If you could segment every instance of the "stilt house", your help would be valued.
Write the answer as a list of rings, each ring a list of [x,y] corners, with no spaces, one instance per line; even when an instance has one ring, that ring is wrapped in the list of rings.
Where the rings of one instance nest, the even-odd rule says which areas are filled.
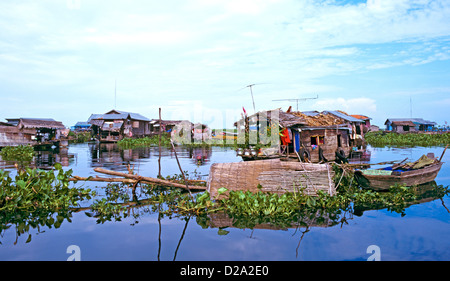
[[[346,115],[338,116],[329,112],[325,111],[321,113],[315,112],[285,112],[280,109],[276,109],[268,112],[259,112],[253,115],[247,117],[248,121],[248,130],[251,136],[252,131],[260,132],[264,126],[272,127],[278,125],[280,136],[277,143],[269,149],[262,149],[259,151],[250,151],[246,156],[245,148],[241,153],[244,160],[264,159],[280,157],[284,156],[303,159],[308,158],[309,161],[316,162],[323,160],[334,160],[336,155],[336,150],[348,157],[355,138],[353,122],[359,125],[363,121]],[[238,130],[238,137],[245,135],[245,117],[234,124]],[[250,142],[250,146],[257,144]],[[277,119],[272,117],[277,115]]]
[[[94,135],[102,142],[116,142],[126,137],[133,138],[143,137],[150,135],[150,119],[147,118],[137,113],[115,110],[115,109],[103,114],[92,114],[89,118],[87,122],[93,126],[91,128]]]

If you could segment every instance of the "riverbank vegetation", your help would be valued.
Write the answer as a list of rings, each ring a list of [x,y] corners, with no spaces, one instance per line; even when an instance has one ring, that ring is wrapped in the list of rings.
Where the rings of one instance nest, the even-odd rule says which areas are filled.
[[[155,135],[150,137],[136,138],[126,138],[119,141],[118,142],[119,147],[127,149],[141,147],[159,146],[159,136]],[[193,141],[189,143],[183,143],[182,145],[186,147],[202,147],[215,146],[219,146],[236,147],[236,140],[232,140],[213,138],[205,141]],[[171,146],[171,139],[169,134],[163,133],[161,136],[161,146],[167,147]]]
[[[395,146],[421,146],[425,147],[432,146],[444,146],[450,143],[450,133],[435,134],[413,133],[400,134],[391,132],[378,131],[376,132],[368,132],[364,137],[367,143],[374,147]]]

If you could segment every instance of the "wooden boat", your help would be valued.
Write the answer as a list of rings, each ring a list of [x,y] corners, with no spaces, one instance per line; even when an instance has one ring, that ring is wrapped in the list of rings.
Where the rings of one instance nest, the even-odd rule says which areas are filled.
[[[400,172],[393,171],[390,175],[386,174],[373,175],[365,174],[360,170],[355,171],[355,175],[357,178],[358,183],[362,186],[376,190],[388,190],[392,186],[396,184],[403,184],[407,186],[413,186],[422,184],[427,183],[433,181],[436,177],[442,166],[443,162],[437,162],[433,164],[420,169]]]
[[[441,162],[442,156],[438,161],[434,156],[428,157],[424,155],[418,160],[412,163],[409,163],[402,165],[397,164],[390,167],[370,170],[355,170],[355,177],[361,187],[377,190],[388,190],[392,185],[401,184],[408,186],[415,186],[433,181],[439,172],[443,163]],[[415,169],[413,164],[426,158],[427,164]]]

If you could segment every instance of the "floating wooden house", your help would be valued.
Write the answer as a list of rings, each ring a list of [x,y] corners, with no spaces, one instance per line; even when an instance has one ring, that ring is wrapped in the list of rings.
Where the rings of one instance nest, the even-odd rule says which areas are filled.
[[[330,114],[340,120],[336,122],[338,122],[342,124],[346,124],[350,129],[351,127],[352,138],[355,139],[361,139],[363,135],[363,129],[362,125],[366,122],[361,119],[357,118],[356,118],[350,115],[345,112],[340,110],[335,110],[337,111],[325,111],[322,113],[326,114]]]
[[[131,138],[142,137],[150,135],[150,119],[147,118],[137,113],[128,112],[116,110],[115,109],[103,114],[92,114],[89,118],[87,122],[92,125],[91,130],[100,142],[116,142],[124,138]]]
[[[431,131],[432,129],[437,123],[419,118],[390,118],[385,121],[386,130],[399,133],[420,132]]]
[[[273,143],[271,149],[262,149],[258,151],[242,149],[238,151],[244,160],[266,159],[286,156],[303,161],[307,161],[318,162],[328,160],[334,160],[336,156],[336,152],[339,152],[341,156],[346,157],[350,154],[351,148],[355,145],[356,139],[362,139],[362,136],[356,133],[356,129],[363,121],[347,115],[341,112],[325,111],[321,113],[317,112],[285,112],[280,109],[276,109],[268,112],[259,112],[253,115],[247,117],[248,122],[247,129],[251,135],[252,128],[257,133],[267,127],[279,126],[280,137],[275,144]],[[245,135],[245,118],[235,123],[235,125],[238,129],[239,136]],[[258,143],[250,143],[250,146],[254,146]]]
[[[166,120],[152,119],[150,122],[150,134],[155,135],[159,134],[159,129],[161,126],[161,132],[166,132],[164,133],[172,134],[177,126],[182,124],[186,124],[189,128],[193,128],[193,123],[187,120]]]
[[[6,118],[7,122],[0,122],[0,147],[5,146],[32,145],[57,144],[59,141],[65,128],[62,122],[47,118]]]
[[[360,125],[362,129],[362,133],[364,134],[368,132],[372,125],[371,126],[371,121],[369,120],[373,119],[369,117],[364,115],[350,115],[350,116],[363,121],[362,125],[361,123]]]
[[[150,123],[150,128],[151,134],[156,135],[159,133],[159,128],[161,125],[161,132],[167,133],[172,137],[174,137],[179,140],[184,139],[180,142],[190,142],[188,143],[197,142],[203,142],[211,139],[211,129],[207,125],[199,123],[194,124],[187,120],[166,120],[152,119]]]

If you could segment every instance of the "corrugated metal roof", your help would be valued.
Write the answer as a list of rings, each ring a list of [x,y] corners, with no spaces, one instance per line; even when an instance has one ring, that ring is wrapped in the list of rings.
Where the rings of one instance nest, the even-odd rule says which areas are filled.
[[[388,118],[385,123],[386,126],[388,122],[392,123],[393,122],[406,121],[410,121],[416,124],[429,125],[435,125],[438,123],[430,121],[422,119],[423,118]]]
[[[88,127],[92,125],[87,122],[80,121],[78,122],[73,126],[78,127]]]
[[[98,119],[105,120],[124,120],[129,118],[134,120],[145,121],[149,121],[150,123],[150,119],[146,118],[147,117],[141,115],[141,114],[123,111],[116,110],[112,110],[104,114],[91,114],[87,122],[91,124],[92,124],[92,120]]]
[[[364,115],[352,115],[354,114],[350,115],[351,116],[358,119],[364,120],[373,119],[369,117]]]
[[[139,120],[144,121],[149,121],[151,120],[142,115],[137,113],[130,112],[118,110],[111,110],[110,112],[114,111],[119,113],[122,114],[127,115],[126,119],[128,116],[129,115],[131,119]]]
[[[338,111],[324,111],[322,112],[328,114],[332,114],[340,118],[350,122],[355,122],[361,123],[365,122],[361,120],[348,115]]]

